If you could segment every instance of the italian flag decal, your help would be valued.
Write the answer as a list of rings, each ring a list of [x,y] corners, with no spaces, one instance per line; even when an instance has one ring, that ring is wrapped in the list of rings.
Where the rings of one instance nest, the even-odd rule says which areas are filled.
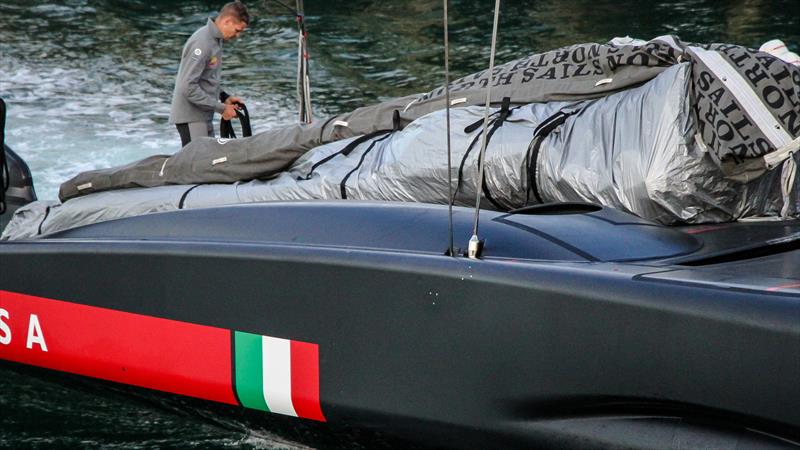
[[[125,312],[0,290],[0,359],[12,361],[168,392],[325,422],[320,404],[319,376],[319,350],[317,344],[254,334]]]
[[[235,382],[237,395],[243,406],[281,414],[324,421],[319,402],[318,346],[313,344],[235,331]]]

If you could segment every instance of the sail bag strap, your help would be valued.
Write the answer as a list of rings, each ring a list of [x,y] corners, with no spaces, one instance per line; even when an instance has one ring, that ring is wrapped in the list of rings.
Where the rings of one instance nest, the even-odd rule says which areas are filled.
[[[362,165],[366,157],[375,146],[379,142],[391,137],[394,132],[399,131],[402,127],[400,118],[400,114],[398,110],[394,110],[393,115],[393,129],[382,137],[373,141],[367,149],[363,153],[356,167],[347,173],[340,183],[340,188],[341,198],[346,199],[347,197],[346,184],[348,180]]]
[[[534,131],[533,138],[529,146],[528,153],[526,157],[528,170],[528,187],[526,190],[526,199],[525,204],[527,205],[529,201],[529,194],[532,192],[537,203],[544,203],[540,194],[536,180],[537,164],[541,146],[543,141],[548,137],[551,132],[560,126],[571,116],[579,113],[583,109],[579,108],[571,111],[566,112],[562,110],[549,117],[540,123]]]

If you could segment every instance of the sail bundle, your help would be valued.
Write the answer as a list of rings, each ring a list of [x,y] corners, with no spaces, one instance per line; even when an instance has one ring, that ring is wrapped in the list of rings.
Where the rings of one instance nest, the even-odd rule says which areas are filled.
[[[492,92],[493,118],[506,114],[487,144],[481,208],[505,210],[543,202],[586,201],[611,206],[663,224],[720,222],[760,216],[793,216],[797,211],[796,159],[800,141],[800,69],[769,54],[739,46],[686,44],[669,35],[646,41],[619,38],[605,44],[582,44],[533,55],[494,68]],[[363,108],[322,121],[276,128],[240,140],[198,139],[174,155],[155,156],[127,166],[82,173],[61,186],[62,204],[49,205],[48,219],[42,220],[45,207],[35,204],[20,212],[3,237],[29,237],[83,224],[103,216],[98,210],[116,211],[117,218],[157,210],[257,201],[336,198],[474,204],[478,151],[467,151],[481,129],[469,126],[481,120],[487,77],[481,72],[450,83],[453,168],[447,173],[444,88]],[[452,199],[447,196],[449,182],[458,187]],[[333,155],[362,138],[347,154]],[[310,172],[310,168],[326,158],[330,159]]]

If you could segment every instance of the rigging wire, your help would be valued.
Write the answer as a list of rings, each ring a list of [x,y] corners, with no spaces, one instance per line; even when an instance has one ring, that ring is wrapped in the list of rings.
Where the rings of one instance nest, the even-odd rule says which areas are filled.
[[[448,0],[443,0],[444,51],[445,83],[446,119],[446,124],[447,166],[448,199],[453,199],[452,174],[451,138],[450,103],[450,97],[449,52],[448,19]],[[453,202],[448,200],[449,238],[448,252],[451,257],[455,257],[454,246],[453,209]]]
[[[6,192],[10,185],[10,173],[6,157],[5,146],[5,134],[6,112],[6,102],[0,97],[0,215],[5,213],[7,208],[6,201]]]
[[[309,54],[307,46],[307,40],[308,34],[305,28],[303,0],[296,0],[296,8],[293,8],[279,0],[265,0],[265,5],[271,1],[281,6],[294,15],[298,26],[298,51],[297,74],[297,94],[299,106],[299,122],[312,123],[312,114],[310,88],[310,79],[308,66]]]
[[[310,79],[308,69],[308,62],[309,56],[307,46],[307,33],[305,28],[303,0],[297,0],[296,20],[298,25],[298,59],[297,88],[299,105],[299,121],[306,123],[312,123],[312,117],[310,91]]]
[[[479,156],[479,166],[478,175],[476,181],[476,199],[473,229],[473,234],[469,241],[468,252],[468,257],[474,259],[479,258],[482,250],[483,243],[478,237],[480,206],[480,202],[482,190],[482,183],[485,163],[484,162],[487,143],[487,137],[490,105],[491,99],[491,87],[493,79],[494,65],[499,16],[500,0],[496,0],[495,4],[492,35],[491,41],[490,62],[489,68],[486,74],[487,83],[486,86],[486,96],[482,136],[483,134],[481,149]]]
[[[299,11],[299,7],[298,9],[294,9],[279,0],[270,0],[281,6],[282,6],[296,16],[300,15]]]

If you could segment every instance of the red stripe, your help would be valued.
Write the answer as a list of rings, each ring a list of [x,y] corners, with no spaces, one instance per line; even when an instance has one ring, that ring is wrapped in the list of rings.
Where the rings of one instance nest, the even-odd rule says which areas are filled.
[[[292,401],[295,411],[299,417],[321,421],[326,421],[320,406],[319,381],[319,353],[317,344],[295,341],[291,341],[290,347],[291,363],[291,393]]]
[[[728,225],[721,225],[717,226],[704,226],[683,230],[688,234],[699,234],[712,231],[728,228]]]
[[[11,329],[11,342],[6,345],[0,344],[0,359],[4,359],[127,384],[231,404],[237,404],[231,385],[231,338],[229,330],[187,323],[37,297],[0,290],[0,308],[8,312],[8,318],[0,317]],[[38,318],[47,351],[34,342],[31,349],[26,348],[32,313]],[[0,325],[0,339],[5,337]]]
[[[800,288],[800,283],[792,283],[790,284],[780,285],[768,288],[767,291],[773,292],[783,290],[795,288]]]

